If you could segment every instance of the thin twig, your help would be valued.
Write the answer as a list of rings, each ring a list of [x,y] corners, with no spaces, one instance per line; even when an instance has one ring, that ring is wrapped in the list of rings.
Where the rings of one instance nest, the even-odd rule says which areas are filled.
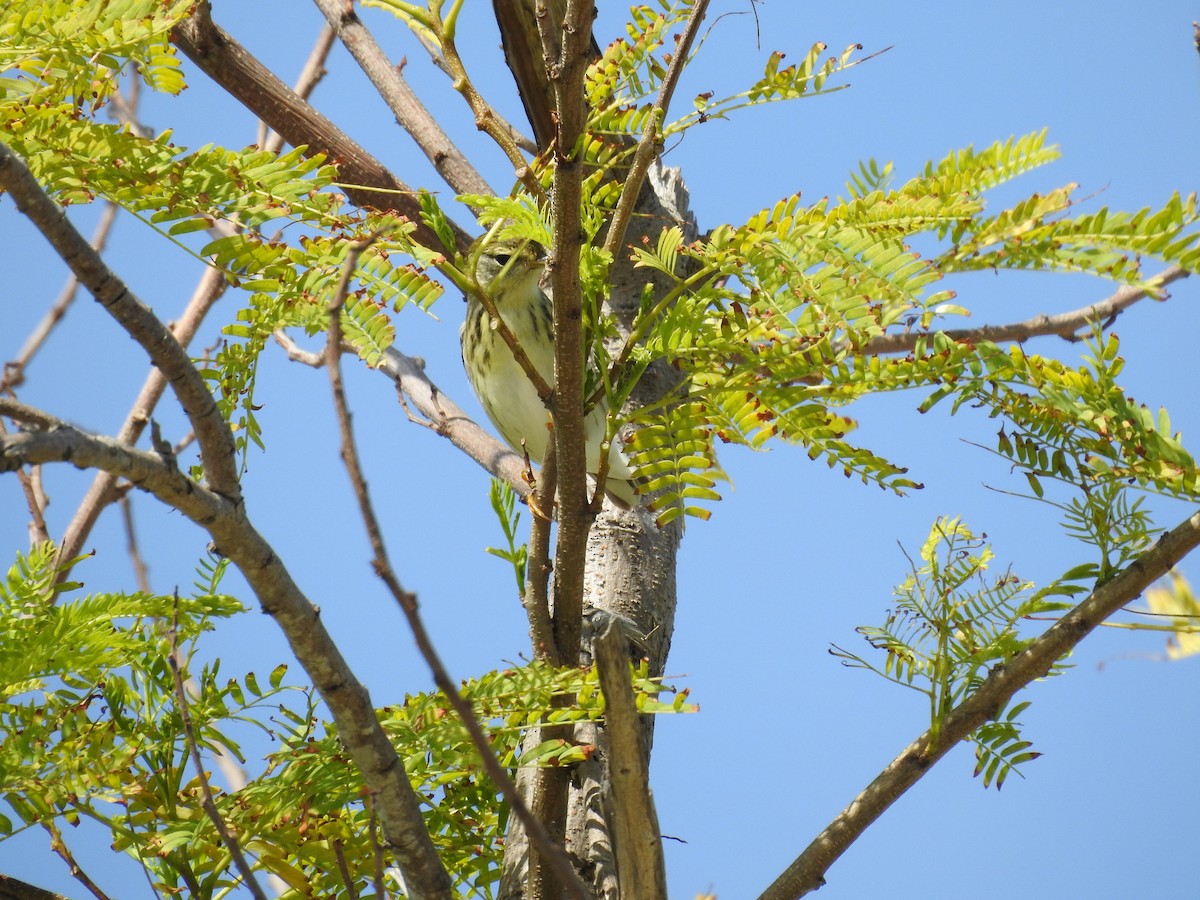
[[[761,896],[758,900],[793,900],[823,886],[828,868],[897,800],[958,743],[1003,711],[1017,692],[1045,674],[1060,659],[1102,623],[1166,573],[1200,544],[1200,512],[1183,521],[1106,583],[1096,588],[1088,597],[1004,665],[994,667],[979,689],[946,716],[936,741],[929,730],[915,740],[821,832]]]
[[[67,865],[71,876],[87,889],[98,900],[111,900],[80,866],[63,839],[62,834],[52,820],[41,822],[43,827],[51,836],[51,847],[63,860]]]
[[[307,100],[326,73],[325,65],[334,43],[335,35],[331,26],[326,23],[320,30],[313,47],[293,86],[293,90],[298,97]],[[259,145],[269,152],[278,153],[286,142],[284,137],[279,133],[274,131],[267,132],[269,127],[266,122],[260,120]]]
[[[133,520],[132,507],[129,497],[125,494],[118,502],[121,510],[127,545],[127,549],[139,591],[148,594],[152,593],[148,575],[148,570],[140,552]]]
[[[415,595],[405,590],[392,569],[356,449],[340,366],[342,335],[340,318],[359,257],[373,243],[373,237],[353,244],[348,251],[339,283],[328,307],[329,316],[326,362],[341,438],[341,455],[352,484],[373,554],[372,567],[402,610],[420,652],[430,669],[436,684],[460,717],[481,757],[484,769],[522,823],[541,853],[545,855],[570,896],[583,900],[589,896],[563,848],[554,842],[540,821],[533,816],[506,772],[497,759],[471,705],[459,692],[455,683],[449,676],[423,624]]]
[[[277,329],[273,334],[274,339],[284,350],[287,357],[290,361],[295,362],[314,368],[322,368],[325,364],[325,356],[324,352],[309,351],[302,348],[285,332]]]
[[[343,842],[335,837],[331,843],[337,863],[339,874],[351,900],[357,900],[359,895],[356,887],[355,880],[351,872],[345,855]],[[376,895],[381,897],[384,895]]]
[[[109,267],[67,218],[63,209],[45,193],[25,164],[7,145],[0,143],[0,183],[12,196],[19,210],[34,224],[98,302],[146,352],[153,364],[163,372],[196,433],[205,465],[205,478],[215,491],[236,501],[241,497],[232,432],[220,413],[208,385],[192,364],[186,351],[152,312]]]
[[[49,530],[44,515],[44,511],[48,504],[48,500],[39,488],[40,480],[38,467],[34,467],[30,473],[21,468],[16,474],[26,500],[26,506],[30,515],[29,531],[30,535],[30,545],[33,546],[50,540]],[[0,438],[8,433],[4,422],[0,418]]]
[[[605,250],[615,258],[624,238],[645,178],[651,164],[659,151],[660,131],[680,76],[687,62],[691,47],[698,32],[708,6],[708,0],[696,0],[691,9],[688,20],[673,52],[671,60],[634,155],[634,159],[627,176],[611,220],[605,242]]]
[[[172,622],[168,631],[169,644],[167,658],[172,675],[174,690],[188,751],[197,774],[202,800],[202,808],[216,829],[244,883],[257,900],[267,900],[267,896],[258,883],[237,839],[228,826],[217,807],[202,760],[180,669],[178,638],[178,592],[176,592]]]
[[[1037,336],[1057,335],[1071,342],[1079,341],[1079,334],[1095,323],[1108,324],[1127,308],[1146,298],[1164,299],[1156,294],[1160,289],[1173,282],[1189,276],[1190,272],[1174,264],[1150,279],[1145,287],[1123,286],[1104,300],[1072,311],[1051,315],[1042,314],[1021,322],[996,325],[986,325],[975,328],[945,330],[940,333],[955,341],[985,340],[993,342],[1024,341]],[[934,332],[910,332],[880,336],[867,343],[861,352],[870,355],[911,351],[920,340],[928,340]]]
[[[73,559],[80,553],[103,509],[117,497],[115,476],[105,472],[97,472],[85,496],[79,505],[60,542],[59,556],[64,562]],[[185,347],[190,343],[209,312],[225,291],[227,284],[223,274],[214,267],[205,270],[179,320],[172,326],[172,332],[180,344]],[[114,438],[122,444],[134,445],[139,439],[167,386],[166,375],[155,366],[150,371],[124,422]]]
[[[384,862],[385,857],[378,839],[378,831],[379,825],[375,805],[372,801],[370,793],[366,793],[363,799],[369,814],[369,833],[370,841],[373,851],[373,879],[376,897],[384,899],[387,895],[384,889],[384,877],[385,873]]]
[[[76,297],[80,286],[78,278],[73,274],[52,306],[27,339],[15,358],[5,363],[0,383],[0,393],[7,393],[14,396],[13,389],[24,382],[27,368],[53,331],[55,327],[63,318]],[[99,253],[104,250],[119,207],[110,202],[103,205],[101,216],[90,241],[91,246]]]

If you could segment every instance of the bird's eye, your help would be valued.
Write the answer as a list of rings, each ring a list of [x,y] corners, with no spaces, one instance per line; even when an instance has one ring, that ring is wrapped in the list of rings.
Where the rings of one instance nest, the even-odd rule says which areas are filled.
[[[501,267],[508,265],[512,258],[512,255],[507,253],[497,253],[493,254],[493,258],[499,263]]]

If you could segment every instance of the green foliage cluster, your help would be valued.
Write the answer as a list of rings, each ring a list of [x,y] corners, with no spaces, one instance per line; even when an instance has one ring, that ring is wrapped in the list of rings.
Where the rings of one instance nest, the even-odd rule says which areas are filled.
[[[986,192],[1056,158],[1043,132],[950,153],[895,187],[892,165],[868,161],[851,174],[844,197],[805,202],[798,194],[690,241],[675,227],[633,251],[635,263],[671,282],[664,297],[647,297],[626,329],[603,309],[610,259],[595,245],[616,205],[634,139],[654,120],[664,140],[748,106],[838,91],[838,75],[859,62],[856,47],[829,59],[820,43],[791,67],[772,54],[758,82],[725,98],[697,97],[689,114],[668,124],[652,106],[674,48],[670,36],[692,9],[685,0],[635,6],[626,37],[609,45],[587,76],[590,130],[578,150],[589,169],[580,224],[589,243],[580,261],[593,359],[588,401],[607,395],[615,435],[624,399],[650,360],[663,358],[680,374],[679,392],[634,414],[627,449],[663,523],[681,515],[706,516],[722,476],[716,448],[724,442],[760,449],[776,439],[796,443],[835,470],[898,493],[919,487],[903,466],[853,442],[848,404],[869,394],[914,389],[925,392],[922,411],[945,401],[1001,420],[994,451],[1015,465],[1039,499],[1051,481],[1074,493],[1059,505],[1067,530],[1095,548],[1098,555],[1040,592],[1009,574],[987,581],[990,552],[956,519],[938,521],[885,626],[861,631],[888,656],[882,667],[840,649],[842,658],[926,694],[934,733],[949,710],[978,687],[988,670],[1025,646],[1016,623],[1106,579],[1143,549],[1154,531],[1132,490],[1149,490],[1195,501],[1200,475],[1164,413],[1152,413],[1122,392],[1117,338],[1096,334],[1088,361],[1078,368],[1016,348],[954,339],[939,330],[946,317],[965,314],[946,276],[996,269],[1072,271],[1155,292],[1146,260],[1200,270],[1196,198],[1171,197],[1157,210],[1077,212],[1073,184],[990,211]],[[273,331],[286,327],[320,335],[353,246],[361,247],[341,314],[344,333],[369,365],[393,342],[393,315],[409,304],[425,310],[440,294],[433,267],[462,282],[463,263],[413,243],[411,223],[393,215],[347,208],[328,160],[253,148],[182,148],[131,126],[98,122],[120,75],[141,78],[151,89],[176,94],[184,83],[166,33],[191,7],[189,0],[14,0],[0,9],[0,129],[63,204],[110,200],[224,274],[243,299],[205,373],[245,448],[264,441],[253,413],[258,359]],[[185,665],[202,631],[240,606],[217,592],[220,566],[207,571],[192,598],[107,594],[57,604],[52,547],[19,560],[0,592],[0,733],[0,789],[11,813],[4,830],[90,818],[112,827],[117,846],[140,858],[163,889],[213,897],[234,885],[227,853],[201,811],[167,661],[171,620]],[[203,747],[241,756],[231,723],[250,723],[282,741],[266,771],[218,804],[261,868],[281,876],[295,891],[336,897],[370,886],[378,847],[369,802],[335,735],[320,727],[313,697],[285,706],[283,673],[221,681],[216,666],[201,668],[189,706]],[[419,695],[379,713],[426,805],[427,821],[463,891],[489,895],[505,816],[461,728],[438,695]],[[552,742],[518,754],[519,738],[532,723],[597,719],[604,708],[591,670],[556,672],[534,665],[493,672],[465,685],[506,765],[564,765],[585,757],[591,748]],[[1033,753],[1019,734],[1019,703],[974,735],[983,783],[998,785]],[[507,198],[468,198],[483,224],[503,222],[511,235],[549,246],[554,225],[536,199],[519,190]],[[428,39],[442,5],[382,1]],[[492,498],[506,529],[503,556],[523,580],[512,498]],[[647,713],[684,708],[656,700],[663,687],[639,673],[638,704]],[[910,352],[883,356],[872,343],[902,333],[917,336]],[[421,198],[429,222],[450,244],[448,227],[431,195]],[[543,185],[551,182],[554,160],[530,162]]]
[[[245,303],[225,332],[230,339],[207,364],[204,375],[213,383],[221,409],[238,431],[240,448],[263,444],[255,414],[254,389],[258,358],[274,330],[300,327],[313,336],[328,327],[328,307],[353,244],[369,241],[371,246],[359,258],[341,314],[344,336],[368,364],[375,364],[395,339],[391,313],[411,304],[426,310],[442,290],[424,269],[440,255],[411,244],[412,224],[395,215],[347,208],[343,196],[335,191],[336,169],[318,157],[305,157],[303,147],[276,154],[254,147],[238,150],[209,146],[190,151],[173,144],[170,133],[149,137],[135,123],[115,124],[95,120],[113,95],[120,75],[141,78],[152,89],[174,94],[184,87],[175,51],[165,38],[171,27],[190,11],[191,2],[60,2],[7,4],[0,14],[0,123],[8,143],[23,156],[38,179],[64,204],[106,200],[133,214],[191,255],[222,271],[230,284],[244,291]],[[207,230],[210,239],[196,245],[188,236]]]
[[[724,441],[760,449],[775,438],[798,443],[831,467],[896,492],[918,487],[904,467],[849,439],[857,424],[842,408],[867,393],[932,387],[930,402],[961,391],[961,367],[993,367],[1001,357],[990,346],[950,345],[936,335],[942,318],[967,313],[944,283],[945,275],[981,269],[1061,269],[1153,289],[1141,267],[1148,257],[1194,269],[1200,260],[1194,198],[1173,197],[1157,211],[1075,213],[1071,185],[988,212],[984,193],[1058,157],[1042,132],[951,153],[894,188],[892,166],[866,162],[850,177],[845,198],[803,203],[799,194],[688,243],[677,229],[665,228],[656,244],[635,249],[636,262],[674,280],[667,296],[645,303],[624,351],[610,351],[617,324],[600,312],[611,261],[593,246],[614,208],[633,142],[649,119],[674,43],[668,38],[691,11],[687,0],[662,0],[633,8],[625,37],[611,43],[587,74],[590,128],[581,150],[590,167],[582,222],[589,244],[582,262],[596,362],[588,392],[608,392],[615,435],[622,401],[650,358],[665,357],[684,378],[681,393],[636,414],[629,451],[663,524],[682,513],[706,516],[722,475],[716,447]],[[411,302],[425,309],[441,292],[428,267],[441,262],[440,248],[421,248],[411,241],[412,224],[384,214],[343,208],[333,167],[294,151],[280,154],[209,147],[192,152],[91,118],[110,94],[113,74],[132,67],[155,89],[176,91],[183,85],[164,34],[188,6],[128,3],[132,21],[120,25],[110,4],[108,26],[91,28],[77,48],[44,16],[7,10],[0,31],[11,66],[0,84],[0,113],[17,149],[65,203],[108,198],[178,241],[223,221],[238,228],[189,251],[219,267],[247,298],[206,372],[244,448],[264,441],[254,415],[257,360],[275,329],[296,327],[317,335],[328,325],[326,308],[354,243],[370,241],[356,268],[342,316],[344,333],[370,365],[395,337],[391,314]],[[1132,439],[1111,441],[1105,461],[1114,474],[1129,468],[1158,485],[1170,468],[1183,480],[1194,467],[1172,442],[1134,447],[1136,437],[1164,432],[1142,424],[1147,413],[1129,402],[1112,409],[1120,389],[1079,380],[1068,392],[1050,383],[1065,376],[1055,362],[1022,353],[973,391],[993,415],[1011,416],[1019,404],[1054,407],[1049,434],[1078,422],[1135,422]],[[758,83],[727,98],[698,97],[693,114],[659,126],[664,139],[747,105],[812,96],[839,88],[838,75],[857,63],[855,47],[834,58],[818,43],[794,66],[772,54]],[[510,198],[469,198],[484,224],[503,220],[513,236],[549,245],[552,224],[533,199],[519,191]],[[870,341],[903,330],[929,336],[908,357],[879,357]],[[427,38],[441,6],[384,4]],[[60,3],[63,15],[95,16],[92,3]],[[543,185],[553,176],[552,158],[532,164]],[[1110,400],[1106,410],[1089,407],[1101,389]],[[915,253],[911,243],[918,237],[937,252]],[[441,215],[428,195],[424,204],[432,223]],[[79,85],[103,82],[105,88],[83,93]]]
[[[153,89],[175,94],[184,86],[178,60],[167,41],[168,31],[192,7],[192,0],[113,0],[101,3],[66,0],[13,0],[6,3],[0,23],[0,44],[5,71],[0,74],[0,97],[19,100],[28,107],[67,104],[93,112],[109,100],[116,89],[114,78],[129,63],[134,64]]]
[[[215,622],[245,611],[239,602],[217,591],[226,564],[203,564],[192,597],[106,594],[50,602],[76,586],[55,584],[54,547],[46,544],[15,563],[0,590],[0,781],[0,796],[11,815],[0,814],[0,841],[29,827],[91,820],[111,830],[114,846],[140,860],[158,889],[198,897],[220,896],[238,884],[228,851],[203,809],[200,782],[192,769],[168,655],[174,653],[185,673],[192,670],[198,640]],[[274,668],[265,685],[251,672],[240,679],[223,679],[218,663],[200,668],[188,691],[187,708],[200,749],[246,763],[237,732],[249,725],[280,745],[267,758],[267,767],[235,790],[215,790],[218,812],[254,862],[255,870],[280,877],[296,896],[362,896],[372,887],[381,843],[363,781],[330,724],[322,724],[313,692],[283,685],[287,667]],[[378,713],[424,803],[426,823],[450,871],[470,896],[491,896],[497,880],[507,811],[486,775],[466,729],[440,693],[411,695]],[[504,766],[567,766],[587,758],[596,748],[558,739],[523,748],[522,740],[532,725],[602,720],[604,705],[595,669],[553,669],[533,663],[490,673],[462,685]],[[645,713],[689,712],[685,692],[664,700],[662,682],[649,677],[644,666],[633,677],[638,708]]]
[[[1077,471],[1133,472],[1148,487],[1177,493],[1195,472],[1194,462],[1147,412],[1096,372],[1069,369],[1055,360],[979,342],[949,340],[939,329],[945,317],[970,315],[945,285],[946,275],[1006,268],[1079,272],[1157,292],[1143,265],[1149,258],[1195,270],[1200,260],[1195,198],[1172,197],[1158,210],[1075,214],[1074,185],[1020,200],[997,212],[988,211],[986,192],[1058,158],[1044,131],[950,153],[895,188],[893,166],[870,161],[851,174],[845,197],[806,204],[796,194],[736,225],[721,225],[690,243],[677,228],[664,228],[656,243],[633,248],[635,262],[674,281],[667,295],[644,302],[623,350],[610,351],[617,324],[600,311],[610,260],[588,247],[581,262],[596,371],[590,382],[604,387],[613,417],[649,360],[663,357],[682,374],[681,390],[659,404],[636,411],[626,448],[663,524],[682,514],[708,516],[703,504],[718,499],[718,443],[762,448],[774,438],[798,443],[833,468],[899,493],[918,487],[905,468],[847,439],[857,424],[842,409],[864,395],[906,389],[930,389],[922,410],[949,396],[1012,420],[1029,447],[1065,439]],[[586,89],[593,114],[581,150],[591,167],[582,220],[588,241],[601,234],[616,201],[632,142],[653,115],[653,99],[665,76],[670,32],[686,19],[691,3],[663,1],[635,7],[624,38],[611,43],[590,70]],[[817,44],[802,62],[783,70],[773,56],[760,83],[729,99],[697,98],[697,113],[660,128],[662,135],[679,134],[742,105],[805,97],[836,89],[834,78],[853,64],[855,48],[821,63],[825,47]],[[518,192],[512,198],[467,198],[486,222],[506,222],[505,236],[549,245],[552,226],[531,196]],[[917,335],[916,347],[904,356],[884,356],[871,341],[900,332]],[[1109,434],[1091,442],[1060,437],[1120,421],[1127,438]],[[553,161],[538,160],[540,180],[549,185]],[[1038,410],[1052,410],[1053,421],[1031,422]],[[1117,359],[1116,338],[1108,337],[1104,352]]]
[[[1083,430],[1109,430],[1094,441],[1073,444],[1072,465],[1131,474],[1158,489],[1189,492],[1185,482],[1196,475],[1194,462],[1162,427],[1112,381],[1120,365],[1100,371],[1075,369],[1016,347],[1009,353],[985,342],[953,341],[937,330],[941,318],[967,312],[942,285],[944,275],[970,268],[1029,267],[1030,253],[1041,254],[1041,267],[1085,271],[1126,284],[1154,289],[1142,273],[1140,253],[1194,269],[1198,260],[1195,201],[1172,198],[1162,210],[1129,216],[1095,214],[1074,219],[1051,217],[1065,207],[1028,200],[992,217],[983,217],[985,190],[1057,156],[1038,133],[975,151],[952,153],[897,189],[887,188],[891,166],[865,165],[850,181],[848,198],[805,206],[795,196],[764,210],[740,226],[719,226],[701,240],[685,245],[682,238],[635,251],[640,264],[675,276],[680,292],[670,310],[650,310],[651,322],[634,324],[650,353],[664,355],[689,378],[685,402],[641,413],[634,421],[650,423],[658,432],[691,436],[678,452],[659,442],[645,449],[633,438],[638,467],[664,467],[696,472],[695,457],[716,468],[715,440],[760,447],[774,437],[798,443],[842,472],[899,492],[915,487],[904,469],[844,439],[856,424],[839,410],[865,394],[924,387],[933,389],[922,409],[949,395],[967,399],[1044,440]],[[872,340],[902,330],[920,336],[906,356],[884,356],[872,350]],[[908,243],[918,235],[949,242],[943,253],[922,258]],[[1109,361],[1118,361],[1116,337],[1108,336],[1103,351]]]
[[[1019,622],[1034,615],[1048,615],[1071,606],[1059,598],[1078,592],[1078,585],[1056,584],[1038,591],[1008,570],[990,579],[986,573],[995,554],[957,518],[938,518],[920,552],[920,565],[910,560],[911,574],[895,589],[896,603],[883,626],[857,628],[871,646],[886,653],[882,666],[835,645],[831,652],[849,666],[867,669],[929,698],[931,740],[935,746],[946,715],[981,686],[990,671],[1022,650],[1033,639],[1018,635]],[[976,775],[983,775],[983,785],[1001,787],[1009,774],[1039,755],[1021,735],[1017,718],[1030,704],[1024,701],[1001,713],[970,737],[976,747]]]

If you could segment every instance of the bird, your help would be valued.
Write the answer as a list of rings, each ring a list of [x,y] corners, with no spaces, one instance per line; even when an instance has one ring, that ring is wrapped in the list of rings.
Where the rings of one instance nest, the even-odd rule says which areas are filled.
[[[499,333],[478,292],[484,291],[537,372],[549,386],[554,387],[554,345],[551,300],[540,284],[545,268],[545,257],[537,243],[527,241],[483,237],[472,246],[467,258],[475,261],[475,286],[466,291],[467,311],[460,333],[463,364],[469,381],[484,410],[504,441],[515,451],[540,464],[545,460],[552,418],[536,388]],[[617,438],[610,444],[606,494],[617,507],[625,510],[638,505],[634,471]],[[586,470],[594,477],[599,470],[600,446],[606,431],[607,406],[600,401],[585,418]]]

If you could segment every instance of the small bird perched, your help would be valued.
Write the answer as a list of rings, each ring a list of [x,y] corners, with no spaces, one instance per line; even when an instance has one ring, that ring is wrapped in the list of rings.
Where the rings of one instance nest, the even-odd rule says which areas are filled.
[[[481,299],[468,291],[466,316],[460,335],[464,367],[472,387],[491,421],[511,448],[541,464],[546,454],[551,416],[529,378],[497,330]],[[476,259],[476,283],[485,292],[537,372],[552,387],[554,383],[554,348],[551,300],[539,285],[545,262],[536,245],[528,241],[492,240],[481,247],[477,242],[468,259]],[[632,469],[615,439],[610,446],[606,493],[615,504],[624,509],[637,504]],[[599,469],[600,446],[606,430],[606,407],[598,403],[585,420],[588,472],[595,475]]]

